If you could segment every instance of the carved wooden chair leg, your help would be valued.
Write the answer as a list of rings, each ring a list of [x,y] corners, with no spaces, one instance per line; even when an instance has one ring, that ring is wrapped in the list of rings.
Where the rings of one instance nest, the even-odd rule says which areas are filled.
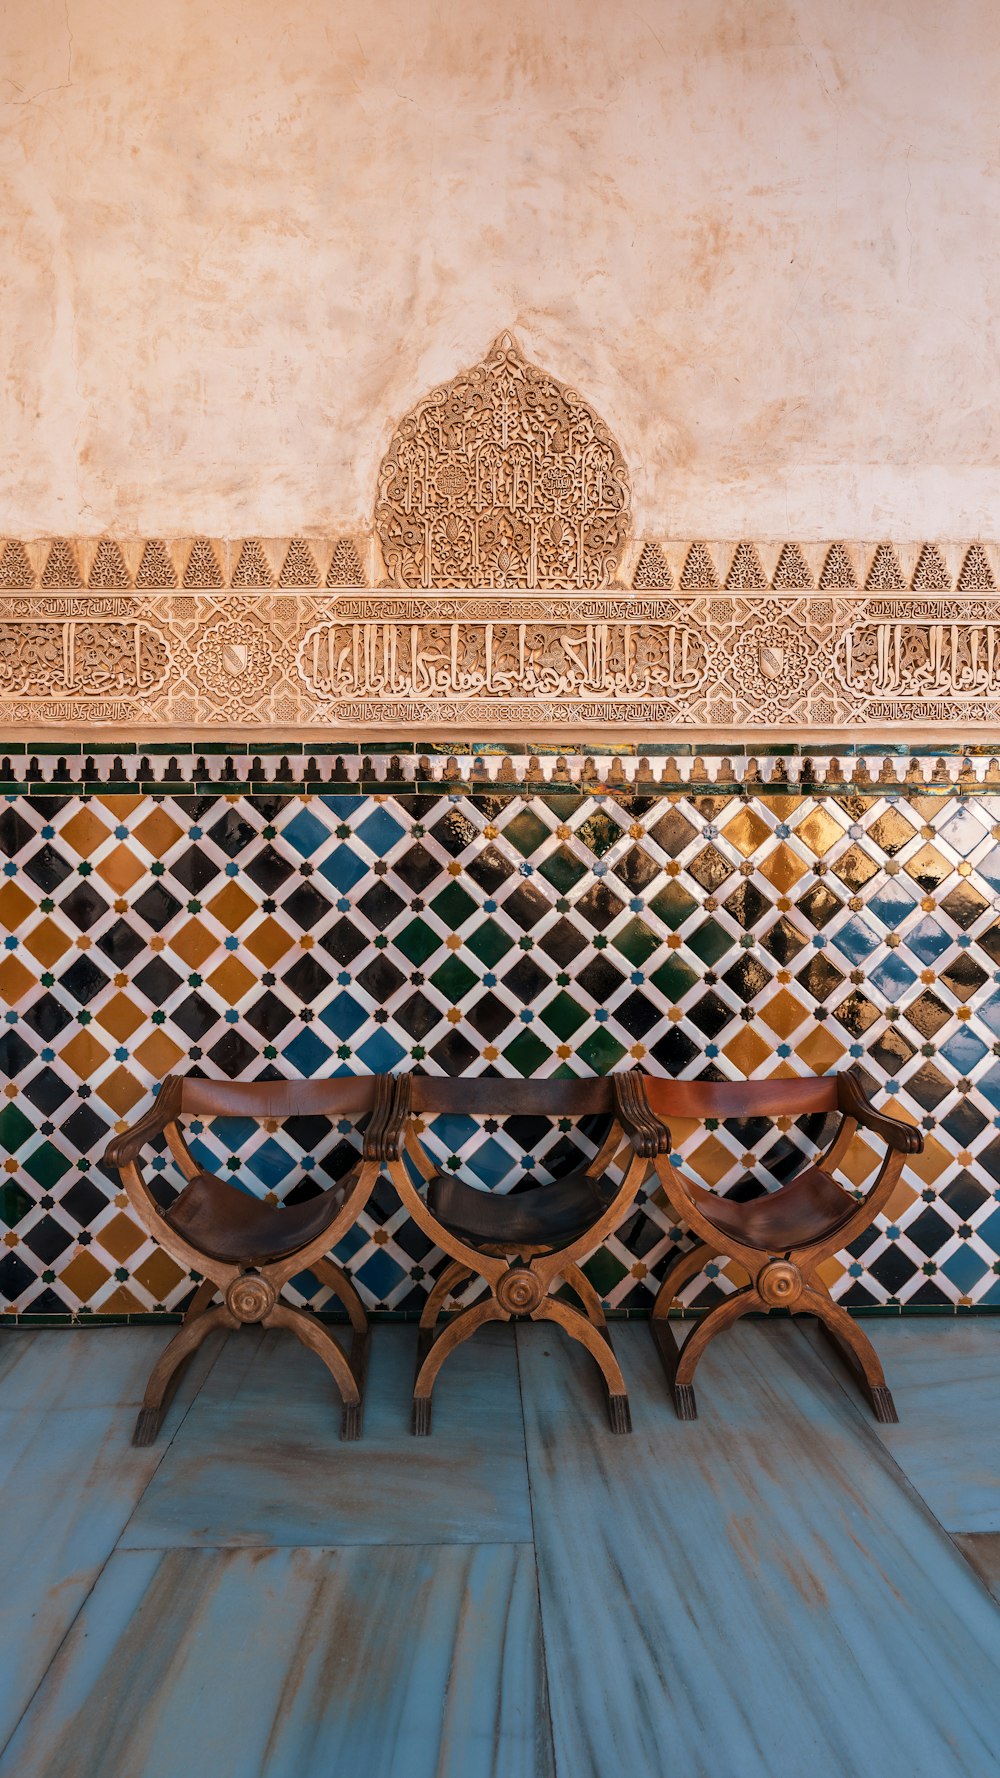
[[[183,1325],[194,1320],[203,1313],[211,1304],[219,1289],[218,1285],[212,1279],[204,1279],[197,1287],[189,1305],[183,1317]]]
[[[340,1266],[331,1260],[326,1258],[314,1261],[311,1268],[315,1276],[332,1290],[347,1310],[352,1330],[350,1365],[362,1391],[369,1361],[371,1334],[368,1318],[359,1294]]]
[[[609,1418],[612,1432],[619,1434],[631,1433],[632,1427],[629,1398],[623,1376],[612,1346],[608,1327],[598,1328],[572,1306],[556,1298],[546,1297],[531,1314],[531,1319],[552,1321],[562,1328],[569,1336],[584,1346],[600,1367],[608,1392]]]
[[[445,1267],[429,1293],[420,1316],[419,1325],[417,1368],[419,1369],[434,1339],[434,1330],[445,1302],[462,1283],[474,1275],[471,1268],[462,1262],[454,1260]]]
[[[341,1267],[329,1259],[321,1259],[313,1262],[311,1269],[318,1280],[332,1290],[347,1310],[351,1325],[355,1333],[367,1334],[369,1327],[367,1315],[358,1292]]]
[[[656,1296],[651,1314],[654,1321],[665,1320],[672,1302],[680,1292],[717,1254],[718,1250],[709,1244],[704,1242],[680,1255],[670,1267],[664,1277]]]
[[[811,1313],[817,1316],[821,1333],[827,1338],[868,1400],[876,1421],[885,1424],[898,1424],[898,1414],[880,1361],[870,1340],[861,1327],[843,1308],[833,1302],[821,1289],[806,1287],[794,1308],[794,1313]]]
[[[266,1328],[284,1328],[291,1332],[325,1364],[337,1387],[343,1403],[341,1438],[345,1441],[357,1440],[361,1435],[362,1427],[365,1373],[356,1374],[350,1361],[329,1329],[309,1315],[284,1303],[275,1302],[261,1323]]]
[[[581,1303],[589,1321],[594,1326],[602,1330],[607,1326],[601,1297],[578,1265],[566,1265],[562,1274],[564,1282],[576,1295]]]
[[[134,1446],[148,1446],[154,1442],[160,1429],[163,1416],[173,1396],[187,1362],[208,1335],[220,1328],[236,1328],[239,1324],[238,1318],[222,1303],[185,1322],[161,1354],[149,1378],[132,1439]]]
[[[666,1322],[658,1324],[670,1338],[670,1345],[677,1358],[671,1371],[664,1345],[659,1345],[678,1418],[684,1422],[697,1419],[697,1407],[693,1383],[694,1371],[703,1352],[711,1340],[750,1310],[764,1308],[763,1301],[751,1285],[726,1298],[697,1323],[682,1348],[677,1348]]]
[[[492,1295],[463,1309],[438,1334],[418,1364],[413,1391],[411,1431],[417,1436],[427,1436],[431,1429],[432,1391],[437,1374],[446,1358],[481,1326],[490,1321],[508,1321],[510,1317]]]

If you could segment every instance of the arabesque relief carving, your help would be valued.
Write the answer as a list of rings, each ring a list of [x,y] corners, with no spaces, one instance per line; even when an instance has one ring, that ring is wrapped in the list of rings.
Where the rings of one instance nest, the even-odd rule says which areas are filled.
[[[175,589],[142,591],[132,585],[139,564],[150,559],[150,544],[121,544],[119,554],[132,591],[90,591],[98,544],[68,539],[59,559],[75,563],[84,585],[59,591],[39,589],[52,549],[49,544],[6,545],[12,578],[30,574],[34,587],[0,591],[0,727],[38,732],[61,726],[134,728],[138,731],[403,730],[437,726],[483,732],[529,727],[635,730],[672,726],[696,734],[787,728],[827,733],[922,723],[966,734],[1000,725],[1000,596],[994,587],[952,591],[960,578],[995,579],[994,546],[934,545],[931,571],[926,546],[884,546],[879,574],[893,575],[887,549],[911,586],[888,595],[860,590],[879,546],[673,544],[632,546],[636,581],[669,580],[673,587],[557,592],[486,589],[399,591],[352,587],[281,588],[283,566],[293,554],[317,582],[326,582],[340,541],[288,539],[267,544],[268,589],[245,584],[265,572],[255,551],[206,539],[221,574],[245,565],[238,586],[185,590],[182,578],[192,547],[160,545],[165,561],[179,568]],[[849,591],[818,589],[830,559],[857,584]],[[922,593],[912,590],[917,571],[949,579],[949,590]],[[702,592],[679,590],[687,569],[716,584]],[[798,592],[775,583],[805,576],[816,590]],[[743,590],[735,583],[761,574],[767,584]],[[104,550],[105,572],[118,576],[114,556]]]
[[[625,543],[630,492],[624,459],[608,429],[580,394],[524,360],[511,335],[503,334],[485,361],[425,397],[401,422],[379,471],[375,522],[389,586],[412,589],[469,586],[496,588],[603,588],[612,582]]]

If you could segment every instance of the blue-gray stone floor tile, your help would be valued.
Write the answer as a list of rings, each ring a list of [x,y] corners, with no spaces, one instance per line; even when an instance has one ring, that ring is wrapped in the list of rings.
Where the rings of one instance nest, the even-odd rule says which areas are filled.
[[[208,1343],[183,1381],[156,1446],[135,1452],[128,1441],[145,1378],[168,1329],[7,1331],[0,1345],[0,1462],[4,1507],[0,1635],[0,1778],[172,1778],[204,1772],[234,1778],[769,1778],[777,1769],[808,1770],[812,1778],[1000,1778],[1000,1451],[1000,1322],[984,1319],[958,1324],[906,1320],[873,1329],[903,1416],[900,1427],[878,1427],[806,1325],[747,1322],[718,1340],[699,1367],[699,1421],[676,1422],[646,1324],[618,1324],[614,1339],[632,1392],[634,1435],[613,1438],[590,1360],[549,1326],[484,1329],[441,1370],[430,1440],[412,1440],[407,1427],[415,1328],[375,1326],[363,1441],[344,1446],[326,1371],[291,1339],[248,1331]]]

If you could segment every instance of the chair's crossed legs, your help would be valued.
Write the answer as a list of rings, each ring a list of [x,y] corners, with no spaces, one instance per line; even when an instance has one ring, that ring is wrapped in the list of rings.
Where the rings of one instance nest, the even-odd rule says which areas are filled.
[[[625,1382],[613,1348],[599,1295],[576,1263],[563,1264],[559,1274],[583,1304],[583,1313],[565,1301],[548,1295],[534,1301],[538,1280],[526,1264],[510,1267],[508,1294],[521,1295],[526,1307],[503,1307],[504,1277],[494,1293],[458,1310],[442,1329],[435,1331],[445,1304],[466,1281],[483,1275],[470,1264],[455,1259],[445,1267],[430,1293],[420,1318],[416,1374],[413,1392],[412,1431],[421,1437],[430,1433],[432,1389],[445,1358],[488,1321],[507,1321],[516,1313],[534,1321],[548,1320],[560,1326],[569,1336],[582,1344],[599,1365],[607,1388],[610,1424],[615,1433],[631,1432],[630,1406]]]
[[[308,1314],[280,1300],[279,1293],[288,1276],[288,1265],[238,1271],[231,1267],[219,1267],[216,1276],[205,1278],[197,1287],[178,1332],[164,1349],[148,1380],[132,1441],[137,1447],[153,1443],[187,1363],[204,1340],[215,1331],[249,1325],[288,1330],[323,1361],[336,1384],[342,1403],[341,1437],[346,1441],[359,1438],[362,1430],[363,1400],[370,1344],[370,1328],[359,1295],[339,1266],[326,1258],[315,1257],[306,1268],[334,1292],[348,1312],[352,1333],[350,1352],[346,1352],[330,1328]],[[213,1303],[221,1291],[223,1301]]]
[[[783,1308],[793,1315],[812,1314],[868,1400],[877,1422],[894,1423],[899,1419],[880,1361],[868,1336],[844,1308],[833,1302],[817,1270],[822,1261],[847,1243],[842,1232],[830,1239],[780,1255],[750,1254],[742,1247],[730,1249],[704,1242],[682,1255],[669,1270],[658,1292],[651,1315],[652,1332],[680,1420],[693,1420],[698,1416],[693,1380],[697,1364],[709,1342],[748,1312]],[[722,1251],[749,1273],[750,1283],[731,1294],[697,1322],[682,1347],[678,1348],[667,1314],[680,1290]]]

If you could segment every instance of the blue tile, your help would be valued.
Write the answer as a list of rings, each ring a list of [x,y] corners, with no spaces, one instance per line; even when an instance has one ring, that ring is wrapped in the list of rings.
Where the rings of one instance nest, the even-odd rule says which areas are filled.
[[[333,1052],[312,1030],[303,1030],[283,1050],[284,1056],[298,1075],[311,1077],[327,1064]]]
[[[972,1070],[988,1052],[987,1046],[968,1025],[960,1027],[941,1047],[940,1053],[960,1076],[968,1076]]]
[[[248,1170],[269,1190],[279,1186],[298,1166],[297,1160],[272,1137],[268,1137],[260,1146],[247,1155],[244,1163]]]
[[[84,1778],[84,1774],[141,1774],[141,1778],[176,1778],[179,1773],[217,1773],[227,1778],[541,1778],[554,1778],[533,1560],[530,1547],[505,1544],[481,1547],[127,1551],[113,1556],[0,1765],[0,1773],[33,1778]]]
[[[307,808],[295,815],[281,830],[281,837],[305,857],[311,856],[330,839],[330,830],[328,826]]]
[[[963,1243],[948,1257],[938,1262],[940,1270],[963,1295],[969,1293],[989,1268],[989,1262],[981,1256],[977,1250],[968,1243]]]
[[[937,832],[961,857],[966,857],[986,838],[987,828],[968,805],[963,805],[937,826]]]
[[[926,916],[903,934],[903,943],[921,962],[925,967],[933,964],[953,944],[953,939],[931,916]]]
[[[369,873],[370,867],[348,844],[341,844],[335,848],[319,866],[319,874],[332,883],[342,894],[348,891]]]
[[[891,880],[881,887],[876,894],[868,899],[866,906],[884,925],[891,928],[899,925],[917,904],[916,897],[910,894],[898,880]]]
[[[373,813],[366,817],[355,829],[358,838],[377,856],[381,856],[391,848],[403,835],[406,830],[401,822],[393,818],[384,806],[376,806]]]
[[[989,853],[982,859],[978,861],[975,867],[977,873],[985,879],[995,891],[1000,891],[1000,845],[991,849]]]
[[[350,995],[345,992],[338,995],[319,1015],[321,1021],[337,1036],[343,1040],[349,1037],[370,1017],[369,1012]]]
[[[391,1071],[403,1058],[407,1052],[385,1027],[381,1027],[357,1049],[357,1056],[366,1071],[372,1073],[385,1073]]]
[[[722,1334],[699,1370],[701,1419],[688,1425],[674,1419],[647,1326],[615,1327],[615,1343],[631,1384],[636,1431],[630,1439],[611,1435],[590,1360],[542,1328],[518,1330],[541,1602],[557,1766],[573,1778],[661,1778],[666,1773],[772,1778],[776,1765],[822,1778],[869,1772],[932,1778],[959,1771],[967,1778],[996,1778],[995,1672],[1000,1656],[1000,1614],[949,1538],[915,1497],[900,1487],[898,1471],[850,1399],[793,1326],[760,1323]]]
[[[994,992],[976,1007],[976,1015],[994,1035],[1000,1035],[1000,993]]]
[[[1000,1112],[1000,1065],[995,1064],[976,1081],[977,1090],[984,1095],[995,1108]]]
[[[917,978],[915,973],[896,952],[892,952],[871,970],[868,979],[878,992],[891,1002],[901,998],[913,985]]]
[[[467,1159],[466,1164],[470,1172],[487,1186],[493,1188],[506,1178],[512,1171],[512,1162],[509,1150],[495,1140],[492,1136],[488,1136]]]
[[[339,1440],[340,1415],[331,1379],[320,1361],[287,1334],[259,1334],[247,1328],[231,1337],[121,1540],[126,1547],[193,1545],[241,1546],[400,1543],[526,1542],[532,1535],[515,1347],[511,1328],[484,1328],[448,1359],[440,1374],[434,1396],[434,1432],[428,1440],[414,1440],[409,1429],[416,1326],[382,1324],[373,1331],[363,1439],[348,1445]]]
[[[859,964],[878,947],[880,940],[862,920],[853,916],[837,930],[834,941],[838,949],[846,955],[852,963]]]

